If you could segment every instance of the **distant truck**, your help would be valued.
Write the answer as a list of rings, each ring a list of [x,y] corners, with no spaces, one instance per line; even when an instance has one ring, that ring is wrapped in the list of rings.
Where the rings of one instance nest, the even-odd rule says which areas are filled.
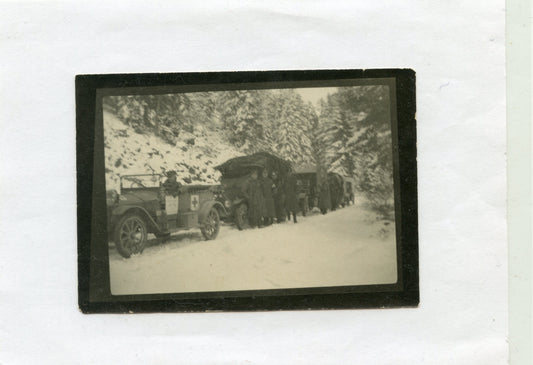
[[[297,188],[300,208],[304,215],[310,210],[317,206],[324,215],[329,209],[334,210],[339,207],[343,207],[354,201],[353,193],[355,185],[355,181],[352,177],[343,176],[334,172],[328,172],[327,177],[328,181],[327,188],[323,188],[321,192],[318,187],[317,170],[315,165],[305,165],[296,168],[293,174],[296,178]]]
[[[320,193],[318,189],[316,167],[312,165],[305,165],[294,170],[293,174],[296,178],[296,182],[298,197],[298,203],[300,207],[300,210],[304,216],[312,209],[320,206]]]
[[[118,251],[123,257],[128,258],[133,254],[142,253],[146,245],[148,233],[153,233],[156,237],[165,238],[176,232],[198,227],[206,240],[212,240],[216,238],[219,232],[220,220],[228,214],[224,206],[215,199],[216,186],[193,185],[181,186],[177,194],[172,194],[166,190],[161,182],[162,176],[157,174],[121,175],[120,182],[120,194],[115,190],[107,190],[107,214],[109,239],[114,242]]]

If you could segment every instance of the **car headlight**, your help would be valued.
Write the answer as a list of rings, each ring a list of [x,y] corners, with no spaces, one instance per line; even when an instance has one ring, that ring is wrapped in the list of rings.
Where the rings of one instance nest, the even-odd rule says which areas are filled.
[[[231,202],[228,200],[226,200],[224,204],[226,208],[230,208],[231,206]]]
[[[119,195],[117,191],[113,189],[114,190],[110,190],[106,191],[106,197],[107,205],[113,205],[117,203],[118,203],[119,197]]]

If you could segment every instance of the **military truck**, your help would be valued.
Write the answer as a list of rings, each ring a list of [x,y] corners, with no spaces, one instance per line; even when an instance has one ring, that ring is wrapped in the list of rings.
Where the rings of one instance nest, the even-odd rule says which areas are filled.
[[[223,192],[222,203],[228,211],[227,219],[233,221],[241,231],[248,226],[248,202],[243,189],[253,170],[262,170],[266,169],[270,172],[275,171],[278,177],[278,183],[281,187],[282,181],[283,183],[291,170],[291,166],[289,162],[271,154],[266,152],[260,152],[250,155],[233,158],[214,168],[221,172],[221,183]]]

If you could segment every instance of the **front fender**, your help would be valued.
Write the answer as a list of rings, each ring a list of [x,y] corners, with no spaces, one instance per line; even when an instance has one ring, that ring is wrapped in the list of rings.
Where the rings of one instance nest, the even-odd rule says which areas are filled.
[[[220,217],[226,217],[228,214],[225,208],[220,202],[216,201],[212,200],[214,201],[209,201],[204,203],[199,210],[198,215],[198,220],[200,224],[203,224],[204,220],[206,219],[207,215],[211,209],[212,207],[216,208],[218,212]]]
[[[240,197],[235,199],[232,202],[232,206],[236,207],[237,206],[241,204],[242,203],[246,202],[248,200],[245,198]]]
[[[135,213],[140,215],[145,221],[148,226],[149,231],[155,233],[164,233],[163,231],[152,217],[144,207],[136,205],[128,205],[124,206],[119,206],[112,210],[112,214],[111,221],[108,228],[111,232],[113,230],[115,225],[123,215],[130,213]]]

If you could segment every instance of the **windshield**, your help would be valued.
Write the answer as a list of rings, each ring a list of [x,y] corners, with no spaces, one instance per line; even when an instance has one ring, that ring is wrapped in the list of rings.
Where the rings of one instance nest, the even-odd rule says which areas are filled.
[[[148,188],[159,187],[160,183],[160,175],[129,175],[121,177],[121,189],[142,188]]]

